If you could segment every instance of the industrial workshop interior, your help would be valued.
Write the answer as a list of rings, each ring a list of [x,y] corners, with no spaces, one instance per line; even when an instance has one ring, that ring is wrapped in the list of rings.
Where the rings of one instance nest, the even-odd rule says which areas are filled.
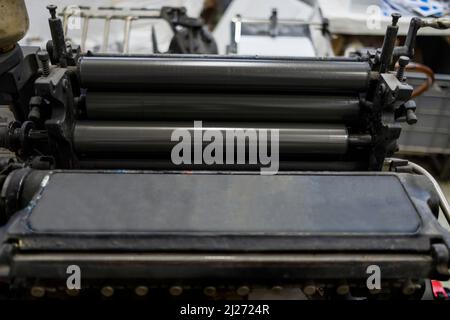
[[[0,0],[0,301],[34,303],[78,301],[169,303],[175,316],[271,318],[282,300],[310,304],[312,300],[390,301],[419,300],[440,304],[450,299],[450,3],[442,0]]]

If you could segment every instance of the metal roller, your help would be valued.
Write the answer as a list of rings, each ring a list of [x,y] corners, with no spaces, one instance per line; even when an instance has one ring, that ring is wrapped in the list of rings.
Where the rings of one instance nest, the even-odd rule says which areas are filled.
[[[74,136],[74,144],[77,154],[118,154],[137,155],[159,153],[170,153],[172,149],[180,140],[171,141],[172,132],[177,129],[186,129],[189,133],[193,143],[194,139],[194,128],[191,122],[180,123],[174,122],[148,122],[80,121],[75,125]],[[262,130],[279,129],[279,154],[345,154],[348,148],[349,136],[345,125],[280,124],[257,123],[253,124],[237,123],[217,123],[209,124],[205,123],[200,129],[196,128],[196,132],[208,130],[219,130],[224,138],[224,144],[233,142],[226,140],[226,132],[238,129],[255,129],[258,135]],[[270,132],[267,132],[267,140],[270,146]],[[204,146],[211,142],[203,142]]]
[[[89,170],[98,169],[111,169],[148,170],[206,170],[229,171],[248,171],[259,170],[264,166],[260,164],[253,165],[248,163],[244,164],[186,164],[176,165],[168,159],[149,158],[143,159],[129,159],[125,158],[117,159],[93,158],[87,158],[79,162],[80,168]],[[299,170],[310,171],[364,171],[368,164],[363,161],[337,161],[332,159],[296,161],[291,161],[280,158],[279,167],[279,171],[295,171]]]
[[[91,91],[111,91],[116,90],[125,91],[168,91],[172,92],[181,91],[234,91],[247,92],[251,91],[260,92],[301,92],[310,91],[323,93],[338,92],[358,92],[367,90],[371,73],[369,64],[365,62],[338,60],[312,59],[290,59],[282,60],[266,58],[242,59],[205,56],[206,57],[172,56],[166,57],[157,56],[153,57],[90,57],[86,56],[81,58],[79,64],[79,74],[82,88],[87,88]]]
[[[350,96],[338,96],[324,97],[316,96],[233,94],[192,94],[137,93],[91,92],[86,95],[86,106],[87,118],[91,120],[193,120],[240,121],[304,121],[339,122],[357,121],[359,113],[359,98]]]

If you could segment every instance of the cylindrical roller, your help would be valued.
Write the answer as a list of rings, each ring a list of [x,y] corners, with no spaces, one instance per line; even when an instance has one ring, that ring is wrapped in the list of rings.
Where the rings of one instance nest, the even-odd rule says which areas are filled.
[[[351,122],[358,120],[359,110],[359,99],[355,96],[320,96],[233,94],[212,94],[178,93],[171,94],[155,93],[93,92],[89,92],[86,96],[86,106],[87,118],[92,120],[173,120],[238,121],[270,121],[333,122]]]
[[[172,148],[181,141],[180,134],[187,133],[182,139],[190,139],[191,146],[197,145],[198,140],[203,147],[209,144],[212,139],[205,141],[201,140],[205,131],[213,130],[220,133],[224,148],[228,145],[245,141],[246,146],[257,144],[261,135],[266,133],[265,140],[270,148],[272,140],[272,129],[278,129],[279,139],[279,154],[346,154],[348,146],[348,133],[345,126],[329,124],[325,125],[272,124],[262,123],[249,124],[241,123],[221,123],[205,124],[195,127],[189,122],[182,123],[172,122],[163,123],[159,122],[80,121],[75,125],[74,138],[74,143],[77,153],[84,154],[106,154],[110,155],[119,154],[135,155],[150,154],[170,154]],[[242,130],[237,132],[246,134],[246,138],[236,139],[233,135],[236,129],[255,129],[253,130]],[[172,139],[172,135],[178,128],[184,131],[179,131]],[[200,135],[200,140],[195,139]]]
[[[264,92],[302,92],[309,91],[325,93],[336,92],[357,92],[366,90],[370,80],[370,67],[367,62],[307,59],[230,59],[217,57],[191,58],[183,56],[182,60],[173,55],[166,58],[160,56],[150,57],[84,57],[80,59],[79,68],[81,87],[87,88],[91,91],[112,91],[116,90],[127,91],[198,91],[234,91],[247,92],[251,91]]]
[[[254,165],[250,164],[193,164],[195,163],[176,165],[168,159],[149,158],[147,159],[121,159],[90,158],[81,160],[78,164],[80,169],[108,169],[151,170],[206,170],[229,171],[249,171],[260,170],[264,165],[258,164]],[[306,171],[360,171],[367,170],[367,163],[363,161],[323,160],[292,161],[280,159],[279,166],[279,171],[295,171],[299,170]]]

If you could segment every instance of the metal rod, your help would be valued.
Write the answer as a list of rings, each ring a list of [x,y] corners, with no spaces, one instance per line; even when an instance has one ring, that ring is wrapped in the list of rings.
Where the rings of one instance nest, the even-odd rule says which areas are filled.
[[[82,32],[81,39],[81,45],[80,43],[81,51],[84,52],[85,52],[86,48],[86,43],[88,32],[89,25],[89,21],[90,17],[89,16],[85,16],[83,22]]]
[[[387,27],[385,36],[380,57],[380,64],[379,73],[383,73],[387,72],[392,61],[392,57],[399,27],[398,28],[397,22],[401,15],[394,13],[392,15],[392,24]]]
[[[161,19],[160,9],[137,8],[111,7],[106,8],[106,7],[93,8],[87,7],[79,6],[80,14],[82,16],[88,16],[94,19],[105,19],[109,16],[112,16],[112,19],[122,20],[129,16],[132,16],[141,19],[147,19],[152,20]],[[61,17],[65,13],[58,13]],[[65,10],[69,12],[72,12],[72,10]]]
[[[111,22],[111,18],[110,16],[106,18],[105,17],[104,31],[103,35],[102,52],[107,52],[108,50],[109,41],[110,27]]]
[[[53,45],[53,59],[62,67],[67,67],[67,51],[65,39],[64,34],[64,30],[62,22],[59,18],[56,17],[56,11],[57,7],[53,5],[46,6],[49,9],[51,17],[48,20],[50,28]]]
[[[131,24],[134,19],[134,17],[132,16],[128,16],[125,20],[124,38],[123,43],[123,53],[125,54],[129,52],[129,47],[131,28]]]
[[[360,57],[344,57],[340,56],[328,57],[310,57],[288,56],[270,56],[248,55],[237,55],[203,54],[172,54],[168,53],[160,54],[136,54],[120,55],[109,53],[91,53],[83,57],[88,58],[111,58],[118,59],[116,58],[139,59],[153,59],[158,58],[169,59],[196,60],[219,61],[234,61],[251,60],[250,63],[254,60],[262,62],[267,61],[298,62],[324,62],[328,63],[333,62],[345,62],[349,63],[360,62],[367,62],[367,59]],[[373,76],[379,73],[376,73],[371,76]],[[373,78],[375,81],[376,77]]]
[[[64,35],[67,36],[68,30],[68,21],[72,14],[72,13],[66,10],[65,9],[63,16],[63,25]]]

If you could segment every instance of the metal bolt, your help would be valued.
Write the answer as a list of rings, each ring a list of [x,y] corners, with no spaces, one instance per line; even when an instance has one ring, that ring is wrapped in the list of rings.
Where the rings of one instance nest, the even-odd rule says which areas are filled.
[[[236,293],[240,296],[247,296],[250,292],[250,288],[247,286],[243,286],[239,287],[236,291]]]
[[[400,56],[398,61],[399,67],[398,71],[397,69],[397,74],[396,76],[399,81],[403,81],[405,69],[408,64],[409,64],[410,60],[410,58],[406,56]]]
[[[206,296],[213,297],[216,295],[217,291],[215,287],[213,286],[207,286],[209,287],[205,287],[203,291]]]
[[[145,296],[147,295],[149,291],[148,287],[144,286],[139,286],[135,288],[135,294],[138,296]]]
[[[66,289],[66,294],[70,296],[78,296],[80,292],[79,290],[75,289]]]
[[[114,288],[110,286],[106,286],[101,289],[101,294],[106,297],[110,297],[113,296],[114,292]]]
[[[411,281],[412,280],[407,280],[404,284],[402,289],[402,293],[405,295],[411,295],[415,293],[415,291],[421,288],[420,284],[417,284]]]
[[[273,286],[272,289],[273,292],[277,294],[279,294],[283,291],[283,287],[281,286]]]
[[[55,5],[48,5],[46,8],[48,9],[51,15],[52,20],[53,19],[56,19],[56,12],[57,6]]]
[[[48,76],[50,74],[49,57],[48,53],[45,51],[39,51],[37,54],[39,60],[41,61],[42,65],[42,72],[44,76]]]
[[[392,18],[392,26],[396,26],[398,22],[398,21],[401,17],[401,14],[399,13],[393,13],[391,14]]]
[[[412,125],[416,123],[417,123],[418,120],[416,115],[414,111],[415,110],[409,109],[406,112],[406,120],[407,124]]]
[[[173,296],[180,296],[183,292],[183,288],[179,286],[172,286],[171,288],[170,286],[169,293]]]
[[[39,286],[35,286],[31,288],[30,292],[33,297],[35,297],[39,298],[44,296],[46,291],[45,288]]]
[[[342,283],[344,284],[340,284],[336,289],[336,293],[339,295],[346,295],[350,292],[350,288],[348,284]]]
[[[377,294],[381,293],[381,289],[371,289],[370,288],[369,293],[373,295],[377,295]]]
[[[304,295],[310,296],[315,294],[317,290],[317,288],[313,283],[309,283],[304,286],[303,291],[306,294]]]

